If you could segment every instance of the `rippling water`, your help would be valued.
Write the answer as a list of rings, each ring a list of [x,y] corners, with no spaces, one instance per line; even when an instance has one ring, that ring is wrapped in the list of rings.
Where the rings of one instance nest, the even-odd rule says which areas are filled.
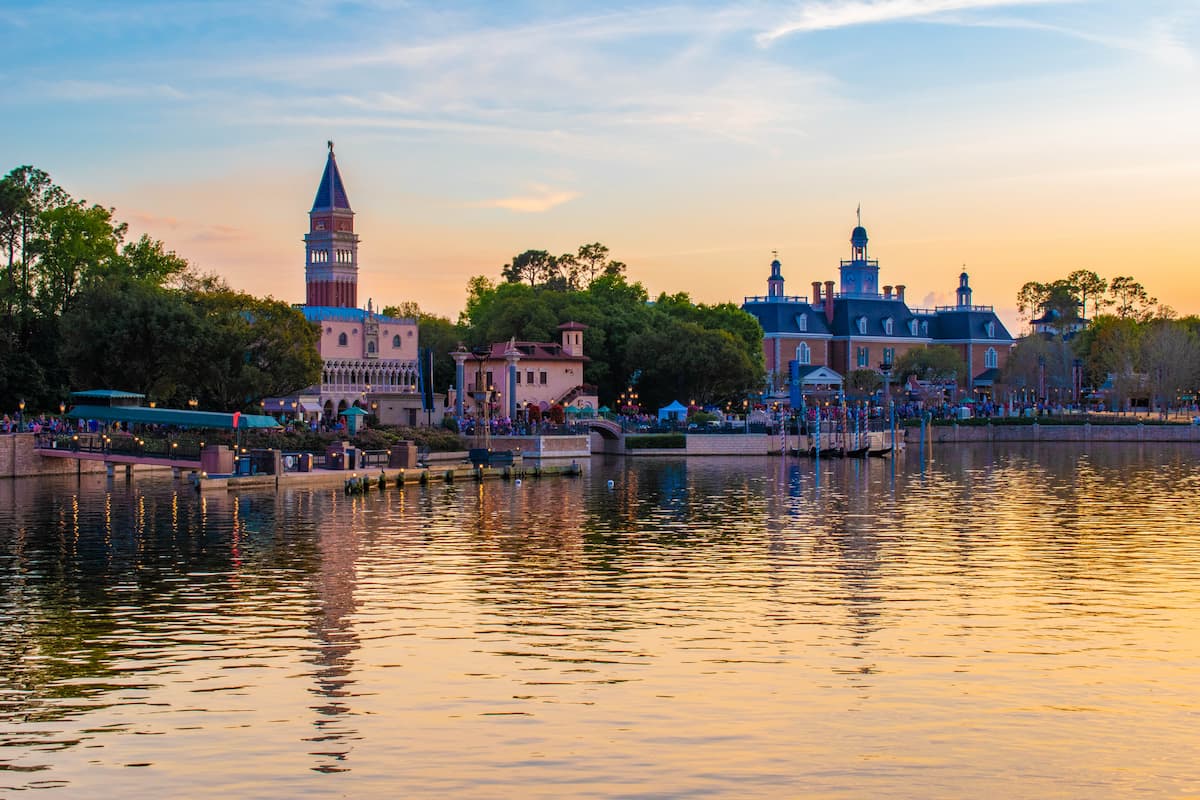
[[[1200,449],[1044,446],[944,449],[922,470],[918,460],[813,463],[779,458],[595,461],[585,478],[412,488],[350,498],[331,490],[201,497],[167,479],[0,482],[0,797],[39,788],[39,796],[202,797],[804,796],[809,797],[1179,797],[1200,795],[1200,532]]]

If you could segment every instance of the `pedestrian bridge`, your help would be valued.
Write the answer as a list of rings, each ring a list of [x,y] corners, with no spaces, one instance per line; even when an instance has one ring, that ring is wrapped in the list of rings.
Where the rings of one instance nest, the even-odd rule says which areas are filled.
[[[625,432],[618,423],[602,418],[580,419],[578,423],[599,434],[602,440],[602,448],[597,452],[620,453],[625,452]]]

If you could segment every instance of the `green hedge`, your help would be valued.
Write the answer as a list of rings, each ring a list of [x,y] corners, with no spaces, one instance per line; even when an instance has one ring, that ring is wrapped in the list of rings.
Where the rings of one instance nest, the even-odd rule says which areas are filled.
[[[627,435],[625,439],[625,446],[627,450],[644,449],[686,449],[686,436],[682,433],[664,433],[662,434],[641,434]]]

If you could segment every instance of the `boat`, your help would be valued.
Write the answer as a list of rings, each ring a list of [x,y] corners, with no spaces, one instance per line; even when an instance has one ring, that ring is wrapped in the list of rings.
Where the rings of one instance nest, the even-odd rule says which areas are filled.
[[[888,456],[893,449],[889,446],[878,449],[871,449],[868,454],[870,457],[881,458]]]

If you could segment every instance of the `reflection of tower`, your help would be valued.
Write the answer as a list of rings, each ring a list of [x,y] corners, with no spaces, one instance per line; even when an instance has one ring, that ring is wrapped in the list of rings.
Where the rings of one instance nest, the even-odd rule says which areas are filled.
[[[331,140],[326,165],[310,213],[310,229],[304,238],[306,245],[306,305],[357,308],[357,250],[359,239],[354,232],[354,218],[335,158]]]
[[[314,673],[315,687],[309,691],[325,699],[324,705],[313,706],[319,717],[313,722],[319,733],[312,739],[323,743],[320,754],[342,761],[350,746],[339,747],[335,744],[355,737],[357,733],[344,727],[342,717],[352,710],[341,700],[350,694],[348,687],[353,684],[351,655],[360,645],[351,617],[357,609],[356,596],[356,564],[359,553],[358,525],[362,520],[352,513],[346,520],[336,521],[331,513],[319,529],[319,568],[314,577],[316,598],[320,605],[311,627],[317,649],[310,660],[318,667]],[[340,767],[326,764],[315,768],[321,771],[340,771]]]

